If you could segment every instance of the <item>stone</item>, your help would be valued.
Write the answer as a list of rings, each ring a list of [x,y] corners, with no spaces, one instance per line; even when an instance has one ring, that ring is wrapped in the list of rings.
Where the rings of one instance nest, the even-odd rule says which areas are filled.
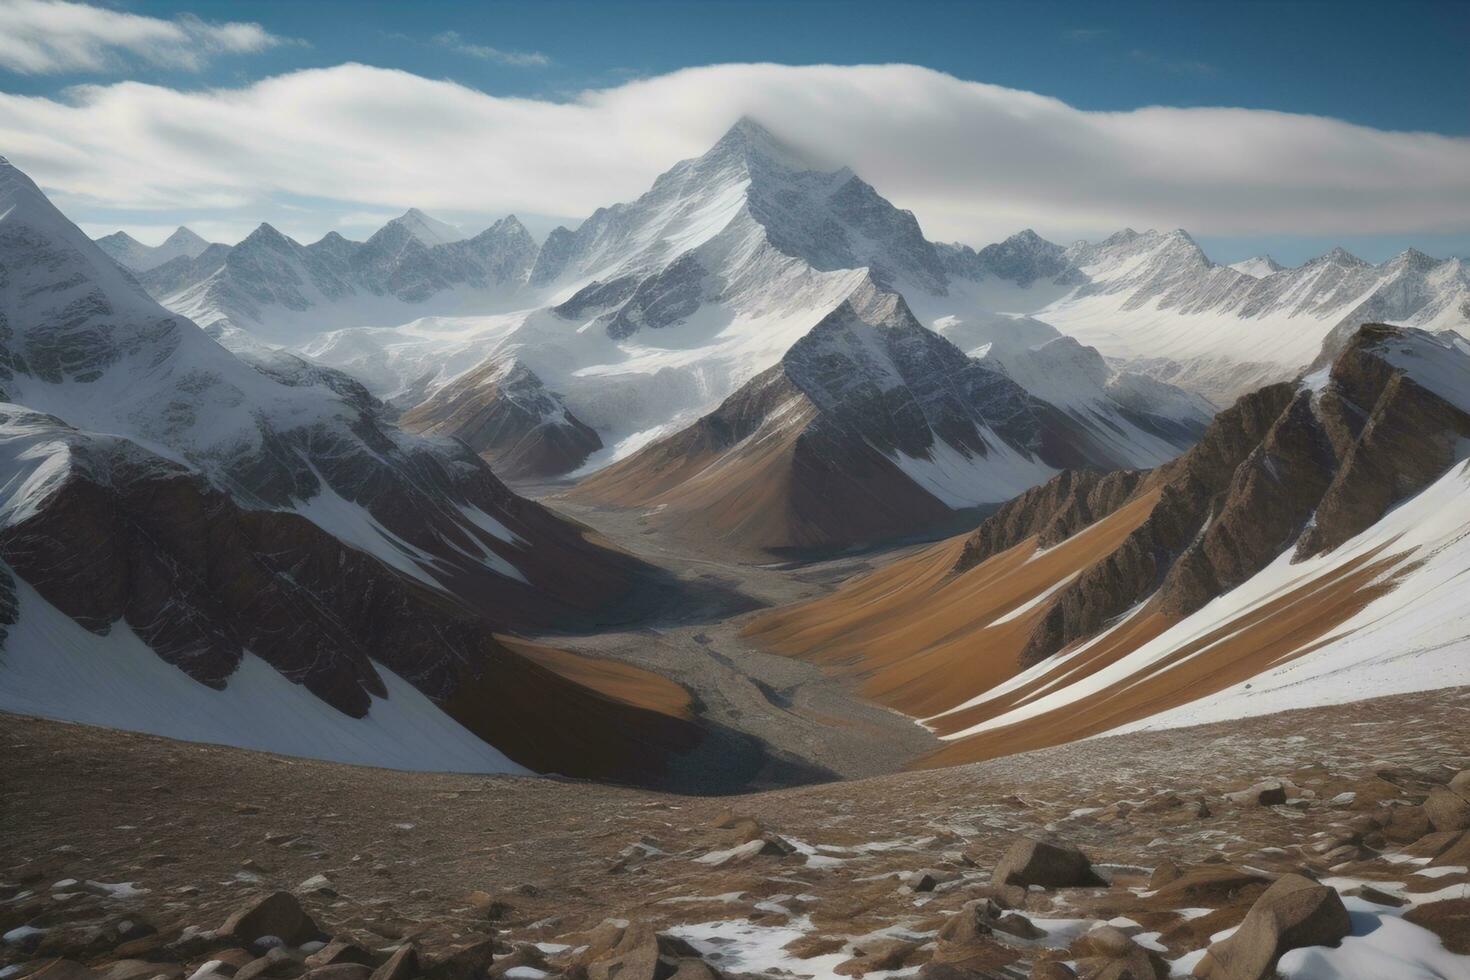
[[[1098,886],[1107,883],[1093,871],[1090,861],[1078,848],[1066,842],[1023,839],[1017,841],[1010,847],[996,867],[992,877],[995,883],[1027,886],[1036,885],[1048,888]]]
[[[220,935],[229,936],[248,944],[267,936],[277,936],[289,944],[296,945],[316,937],[319,931],[315,923],[304,911],[295,897],[288,892],[275,892],[250,902],[228,917],[218,931]]]
[[[460,948],[437,958],[423,969],[422,975],[430,980],[478,980],[492,964],[494,959],[494,939],[485,939]]]
[[[38,980],[96,980],[97,974],[83,965],[74,961],[66,959],[55,959],[30,974],[28,978],[38,978]]]
[[[804,933],[786,944],[782,948],[799,959],[806,959],[830,954],[841,950],[847,945],[847,937],[831,936]]]
[[[1347,911],[1335,889],[1321,885],[1299,875],[1286,875],[1275,882],[1258,898],[1237,931],[1229,937],[1210,946],[1205,956],[1195,968],[1195,976],[1215,980],[1270,980],[1281,955],[1293,949],[1314,946],[1336,946],[1350,933],[1350,921]]]
[[[848,976],[861,976],[871,972],[901,969],[918,948],[915,943],[891,937],[872,940],[865,940],[853,947],[854,956],[832,968],[836,974]]]
[[[307,966],[313,968],[341,963],[351,963],[372,966],[376,966],[376,958],[366,949],[350,941],[339,939],[334,939],[321,949],[307,956],[305,962]]]
[[[1404,914],[1404,920],[1426,929],[1438,936],[1445,949],[1460,956],[1470,955],[1470,898],[1453,898],[1417,906]]]
[[[1149,879],[1149,889],[1155,891],[1167,884],[1178,879],[1181,875],[1181,871],[1175,862],[1165,857],[1157,863]]]
[[[1202,864],[1183,873],[1175,880],[1163,886],[1146,900],[1150,908],[1173,909],[1185,907],[1216,907],[1231,903],[1269,884],[1269,878],[1262,874],[1226,864]]]
[[[411,944],[403,944],[390,955],[389,959],[376,969],[369,980],[410,980],[420,974],[420,966],[416,948]]]
[[[1270,806],[1284,804],[1287,799],[1286,787],[1281,780],[1266,780],[1257,783],[1246,789],[1224,794],[1225,800],[1238,805],[1251,805]]]
[[[1432,788],[1424,804],[1424,810],[1432,826],[1438,832],[1455,831],[1470,829],[1470,800],[1450,788],[1437,786]]]
[[[314,894],[326,897],[336,897],[338,893],[333,887],[332,882],[324,875],[318,874],[310,877],[299,884],[296,889],[297,894]]]
[[[1465,770],[1458,773],[1448,783],[1446,787],[1462,796],[1470,798],[1470,770]]]
[[[699,960],[699,953],[685,941],[666,934],[654,934],[644,925],[626,930],[623,938],[609,956],[591,963],[587,967],[588,980],[668,980],[678,972],[685,960]]]
[[[1030,980],[1075,980],[1077,973],[1064,963],[1053,961],[1041,961],[1034,964],[1030,973]]]
[[[313,980],[369,980],[374,970],[371,966],[358,963],[342,962],[314,968],[309,970],[304,976]]]
[[[173,963],[162,963],[145,960],[128,959],[130,960],[117,960],[107,964],[99,969],[102,980],[145,980],[149,978],[161,976],[173,980],[184,976],[185,970],[181,964]]]
[[[1384,828],[1384,833],[1388,840],[1400,844],[1407,844],[1419,839],[1433,830],[1423,806],[1401,806],[1392,808],[1389,812],[1389,818]]]

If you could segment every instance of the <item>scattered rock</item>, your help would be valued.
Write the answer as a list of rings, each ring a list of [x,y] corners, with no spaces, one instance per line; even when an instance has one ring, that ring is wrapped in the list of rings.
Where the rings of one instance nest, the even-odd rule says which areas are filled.
[[[372,973],[370,980],[410,980],[421,973],[416,947],[411,944],[404,944],[396,949],[387,960]]]
[[[440,956],[422,970],[422,975],[429,980],[479,980],[494,961],[494,939],[484,939]]]
[[[331,881],[324,875],[318,874],[310,877],[299,884],[296,889],[297,894],[307,895],[312,894],[328,897],[336,897],[338,893],[334,888]]]
[[[228,917],[218,931],[222,935],[233,937],[244,943],[254,943],[263,937],[275,936],[294,946],[314,938],[320,933],[316,924],[304,911],[295,897],[288,892],[275,892],[250,902]]]
[[[1164,858],[1157,863],[1149,879],[1149,889],[1155,891],[1167,884],[1176,880],[1181,876],[1181,872],[1176,863],[1168,858]]]
[[[1284,804],[1288,798],[1286,787],[1281,780],[1266,780],[1255,784],[1246,789],[1224,794],[1224,799],[1238,805],[1251,805],[1270,806]]]
[[[1107,883],[1094,872],[1087,856],[1075,846],[1065,842],[1023,839],[1015,842],[1004,855],[993,873],[993,881],[1002,884],[1027,886],[1036,885],[1049,888],[1095,886]]]
[[[313,968],[343,963],[350,963],[371,966],[376,965],[376,959],[369,951],[350,941],[339,939],[334,939],[321,949],[307,956],[305,962],[307,966]]]
[[[1238,930],[1228,938],[1212,945],[1194,971],[1196,976],[1213,980],[1269,980],[1281,956],[1289,950],[1311,946],[1337,946],[1350,932],[1349,916],[1337,892],[1298,875],[1286,875],[1273,884],[1258,898]]]
[[[874,940],[866,940],[853,947],[854,956],[832,968],[836,974],[848,976],[860,976],[877,971],[897,970],[905,966],[918,948],[914,942],[887,937]]]
[[[1404,920],[1435,933],[1449,952],[1461,955],[1470,955],[1470,898],[1455,898],[1421,905],[1404,914]]]
[[[1470,830],[1470,799],[1450,788],[1437,786],[1432,788],[1424,804],[1424,809],[1429,821],[1437,832]]]

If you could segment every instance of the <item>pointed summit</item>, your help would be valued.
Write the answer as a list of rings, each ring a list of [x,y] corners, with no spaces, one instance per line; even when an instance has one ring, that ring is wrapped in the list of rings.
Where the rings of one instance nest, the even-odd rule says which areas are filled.
[[[395,226],[400,227],[423,244],[429,246],[441,245],[463,240],[466,236],[458,227],[434,218],[417,208],[411,208],[401,216],[390,221],[385,227]]]
[[[789,170],[800,171],[821,169],[821,163],[810,154],[779,138],[763,125],[749,116],[741,116],[701,160],[708,160],[738,157],[749,163],[757,161],[772,163]]]
[[[1267,254],[1262,254],[1229,264],[1229,268],[1254,278],[1261,279],[1284,270],[1286,268]]]

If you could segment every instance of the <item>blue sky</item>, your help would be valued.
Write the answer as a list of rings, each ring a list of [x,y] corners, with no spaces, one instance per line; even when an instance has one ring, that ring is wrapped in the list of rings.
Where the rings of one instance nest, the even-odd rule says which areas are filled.
[[[0,92],[68,101],[73,85],[138,81],[181,91],[242,88],[274,76],[353,62],[453,82],[495,97],[565,103],[587,90],[611,89],[696,66],[751,62],[803,65],[914,64],[967,80],[1053,97],[1087,112],[1123,112],[1149,106],[1228,107],[1317,115],[1390,132],[1419,131],[1463,138],[1470,128],[1470,3],[867,3],[787,2],[498,3],[160,2],[137,0],[107,6],[162,21],[255,22],[277,42],[249,51],[211,52],[190,69],[125,53],[94,69],[20,72],[0,67]],[[251,208],[304,234],[323,232],[349,214],[388,214],[400,201],[367,202],[373,195],[354,189],[351,204],[286,188],[229,207],[146,207],[119,194],[115,208],[97,178],[62,189],[83,221],[149,229],[179,218],[238,225]],[[1436,254],[1470,254],[1470,227],[1444,223],[1399,229],[1345,226],[1303,231],[1207,222],[1195,235],[1215,257],[1227,261],[1268,249],[1285,261],[1298,261],[1339,241],[1375,260],[1413,242]],[[530,196],[532,227],[586,213],[550,207]],[[473,223],[489,216],[479,207],[447,208],[442,204],[434,212]],[[1079,221],[1057,219],[1052,230],[1070,231]],[[977,233],[1001,226],[993,217],[976,225]],[[936,220],[913,204],[927,228]]]

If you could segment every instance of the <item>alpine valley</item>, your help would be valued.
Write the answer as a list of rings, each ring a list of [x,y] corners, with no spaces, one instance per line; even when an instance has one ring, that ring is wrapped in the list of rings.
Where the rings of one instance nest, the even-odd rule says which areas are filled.
[[[792,134],[741,117],[708,151],[665,170],[642,195],[536,237],[513,215],[476,231],[411,208],[360,242],[332,233],[304,245],[265,223],[231,245],[180,228],[152,247],[121,231],[91,240],[25,173],[0,157],[0,705],[6,839],[0,858],[0,980],[708,980],[774,978],[1470,978],[1470,267],[1411,249],[1375,265],[1337,248],[1294,267],[1264,255],[1219,265],[1184,231],[1132,231],[1060,245],[1027,230],[983,247],[929,240],[914,214]]]

